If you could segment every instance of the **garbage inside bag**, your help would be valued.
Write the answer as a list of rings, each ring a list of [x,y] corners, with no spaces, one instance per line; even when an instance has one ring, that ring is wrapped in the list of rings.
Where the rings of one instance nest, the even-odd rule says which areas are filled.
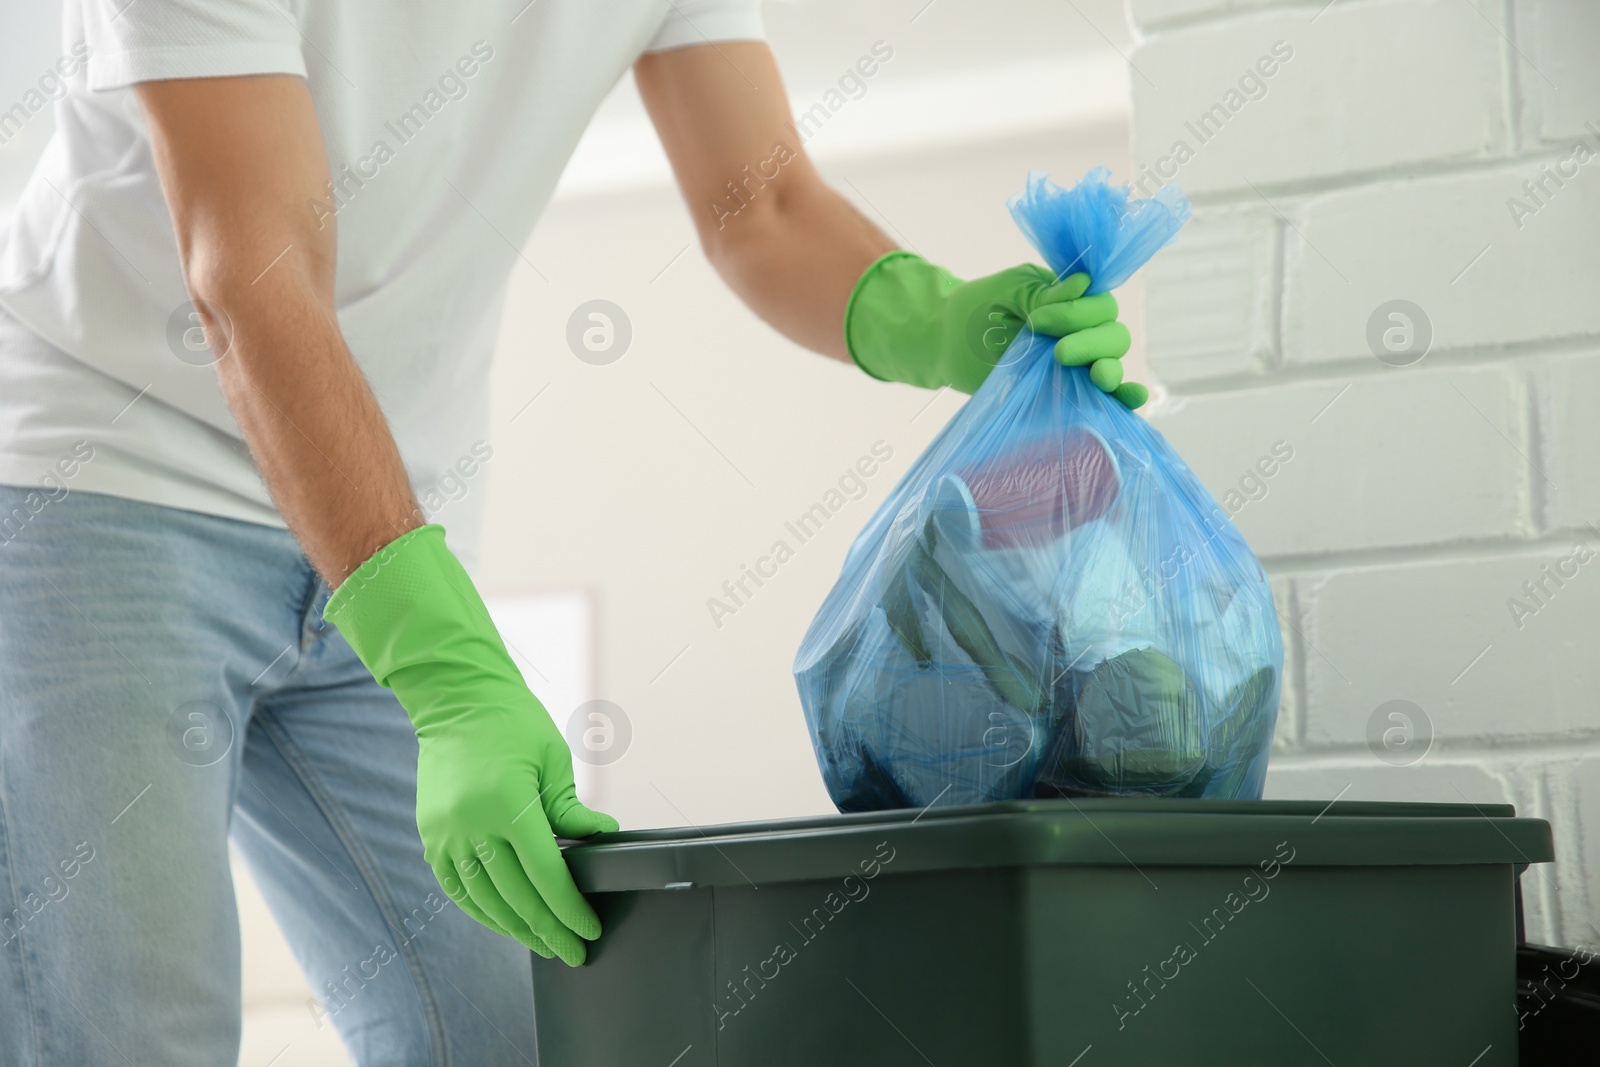
[[[917,461],[859,535],[796,657],[795,674],[819,762],[833,802],[844,812],[1051,796],[1151,795],[1259,799],[1278,706],[1283,651],[1268,578],[1235,527],[1159,433],[1091,383],[1084,368],[1062,368],[1052,356],[1053,340],[1024,330],[980,389]],[[1058,276],[1085,269],[1094,294],[1119,285],[1174,235],[1188,216],[1187,200],[1171,185],[1149,200],[1134,201],[1099,167],[1068,191],[1035,174],[1010,204],[1013,216]]]

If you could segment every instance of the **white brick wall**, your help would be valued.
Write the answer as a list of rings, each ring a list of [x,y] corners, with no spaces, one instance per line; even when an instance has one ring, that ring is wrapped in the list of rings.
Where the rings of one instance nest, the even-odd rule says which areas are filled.
[[[1145,321],[1149,361],[1169,393],[1154,419],[1218,498],[1240,483],[1279,440],[1295,454],[1255,488],[1234,518],[1275,577],[1289,666],[1268,796],[1506,802],[1555,824],[1559,862],[1524,876],[1530,938],[1551,943],[1600,945],[1600,250],[1600,3],[1578,0],[1129,0],[1142,37],[1132,57],[1136,183],[1173,177],[1196,201],[1194,224],[1147,272]],[[1405,720],[1415,729],[1411,748],[1396,755],[1372,739]],[[1192,127],[1215,102],[1213,129]]]
[[[1529,536],[1529,480],[1538,476],[1519,453],[1529,452],[1525,391],[1517,374],[1502,366],[1427,369],[1420,367],[1310,381],[1269,382],[1242,389],[1175,397],[1159,418],[1164,433],[1218,498],[1241,482],[1277,441],[1285,442],[1294,452],[1265,483],[1265,497],[1245,504],[1233,517],[1259,555],[1279,557],[1331,551],[1447,544],[1464,538],[1501,539]]]
[[[1575,176],[1560,187],[1546,178],[1551,194],[1537,205],[1522,190],[1523,183],[1540,179],[1540,167],[1559,163],[1566,152],[1531,151],[1527,160],[1455,174],[1366,183],[1298,201],[1273,199],[1297,227],[1286,238],[1283,301],[1285,358],[1290,364],[1345,360],[1360,365],[1374,361],[1365,336],[1366,317],[1382,301],[1402,297],[1424,307],[1433,325],[1433,350],[1439,354],[1502,345],[1535,345],[1566,339],[1593,339],[1600,330],[1600,308],[1589,273],[1551,267],[1597,261],[1595,235],[1600,232],[1600,139],[1590,134],[1584,142],[1598,157],[1585,165],[1568,164]],[[1533,212],[1514,219],[1507,203],[1515,197]],[[1596,91],[1592,110],[1600,132],[1600,91]]]
[[[1400,164],[1437,166],[1471,160],[1505,158],[1511,152],[1512,117],[1503,92],[1506,59],[1502,4],[1496,0],[1477,0],[1477,14],[1467,0],[1339,0],[1312,23],[1318,8],[1288,3],[1243,16],[1198,23],[1147,38],[1132,60],[1135,164],[1153,165],[1181,141],[1195,153],[1184,167],[1183,182],[1190,195],[1279,186],[1337,179],[1350,172],[1379,171]],[[1254,71],[1260,88],[1240,81]]]
[[[1546,525],[1557,528],[1577,528],[1600,519],[1600,477],[1596,477],[1595,461],[1600,457],[1600,420],[1597,416],[1595,397],[1600,397],[1600,344],[1587,354],[1548,360],[1535,371],[1535,423],[1542,429],[1537,445],[1548,483],[1542,483]]]
[[[1219,210],[1190,221],[1183,240],[1159,256],[1149,267],[1146,300],[1160,305],[1146,314],[1148,352],[1160,359],[1159,372],[1164,381],[1173,385],[1202,378],[1261,374],[1269,368],[1275,355],[1276,283],[1282,227],[1269,211]]]
[[[1600,5],[1591,0],[1517,0],[1517,27],[1522,49],[1534,58],[1538,70],[1527,79],[1522,115],[1529,139],[1560,143],[1586,135],[1585,123],[1600,120],[1590,105],[1600,96],[1600,64],[1595,63],[1596,45],[1600,40]]]

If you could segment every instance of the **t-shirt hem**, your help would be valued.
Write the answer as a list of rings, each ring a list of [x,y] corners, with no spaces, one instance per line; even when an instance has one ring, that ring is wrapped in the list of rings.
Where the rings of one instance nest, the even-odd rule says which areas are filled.
[[[645,48],[646,53],[666,51],[703,44],[739,40],[761,41],[766,37],[758,9],[751,8],[746,10],[726,10],[697,16],[691,24],[686,19],[669,22]]]
[[[277,528],[286,528],[286,524],[274,508],[235,497],[219,490],[187,485],[170,477],[143,475],[124,467],[95,469],[94,461],[82,463],[69,478],[51,469],[60,457],[0,451],[0,485],[59,496],[62,486],[70,493],[81,491]],[[39,480],[48,471],[54,484],[46,485]]]
[[[124,88],[144,81],[270,74],[308,75],[304,58],[298,47],[281,43],[234,43],[223,45],[173,46],[95,55],[88,60],[88,85],[91,90],[102,91]]]

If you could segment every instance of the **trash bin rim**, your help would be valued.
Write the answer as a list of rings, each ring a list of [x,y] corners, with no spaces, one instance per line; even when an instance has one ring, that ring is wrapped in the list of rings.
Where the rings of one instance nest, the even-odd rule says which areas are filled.
[[[566,856],[581,889],[594,892],[745,886],[839,878],[871,870],[899,874],[968,868],[1125,866],[1158,868],[1262,865],[1290,850],[1298,867],[1348,867],[1491,864],[1520,866],[1554,859],[1549,823],[1516,816],[1512,805],[1338,801],[1228,801],[1158,798],[1096,798],[1045,800],[618,832],[564,845]],[[894,858],[882,863],[885,848]]]

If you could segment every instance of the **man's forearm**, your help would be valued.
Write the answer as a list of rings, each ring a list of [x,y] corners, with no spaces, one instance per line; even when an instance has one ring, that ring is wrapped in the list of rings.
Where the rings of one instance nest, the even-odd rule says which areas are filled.
[[[278,508],[317,570],[334,586],[380,548],[423,522],[397,449],[374,396],[340,335],[335,316],[311,298],[278,292],[273,300],[227,298],[210,302],[231,310],[232,345],[217,365],[223,391]]]
[[[707,242],[711,260],[726,283],[763,319],[793,341],[822,354],[849,361],[842,326],[850,291],[869,265],[897,245],[834,190],[817,178],[783,189],[764,210],[750,210],[725,220],[725,230]]]
[[[762,42],[744,41],[655,52],[642,57],[635,68],[635,81],[665,149],[707,255],[729,286],[770,325],[803,346],[841,360],[849,360],[842,328],[845,309],[855,283],[871,263],[894,248],[893,242],[823,181],[796,138],[787,97],[770,49]],[[740,198],[736,211],[729,194]]]
[[[278,75],[143,82],[138,88],[189,291],[204,319],[222,389],[270,492],[312,564],[335,585],[380,548],[422,522],[400,456],[373,395],[341,338],[334,302],[336,232],[306,209],[329,179],[315,109],[303,78]]]

